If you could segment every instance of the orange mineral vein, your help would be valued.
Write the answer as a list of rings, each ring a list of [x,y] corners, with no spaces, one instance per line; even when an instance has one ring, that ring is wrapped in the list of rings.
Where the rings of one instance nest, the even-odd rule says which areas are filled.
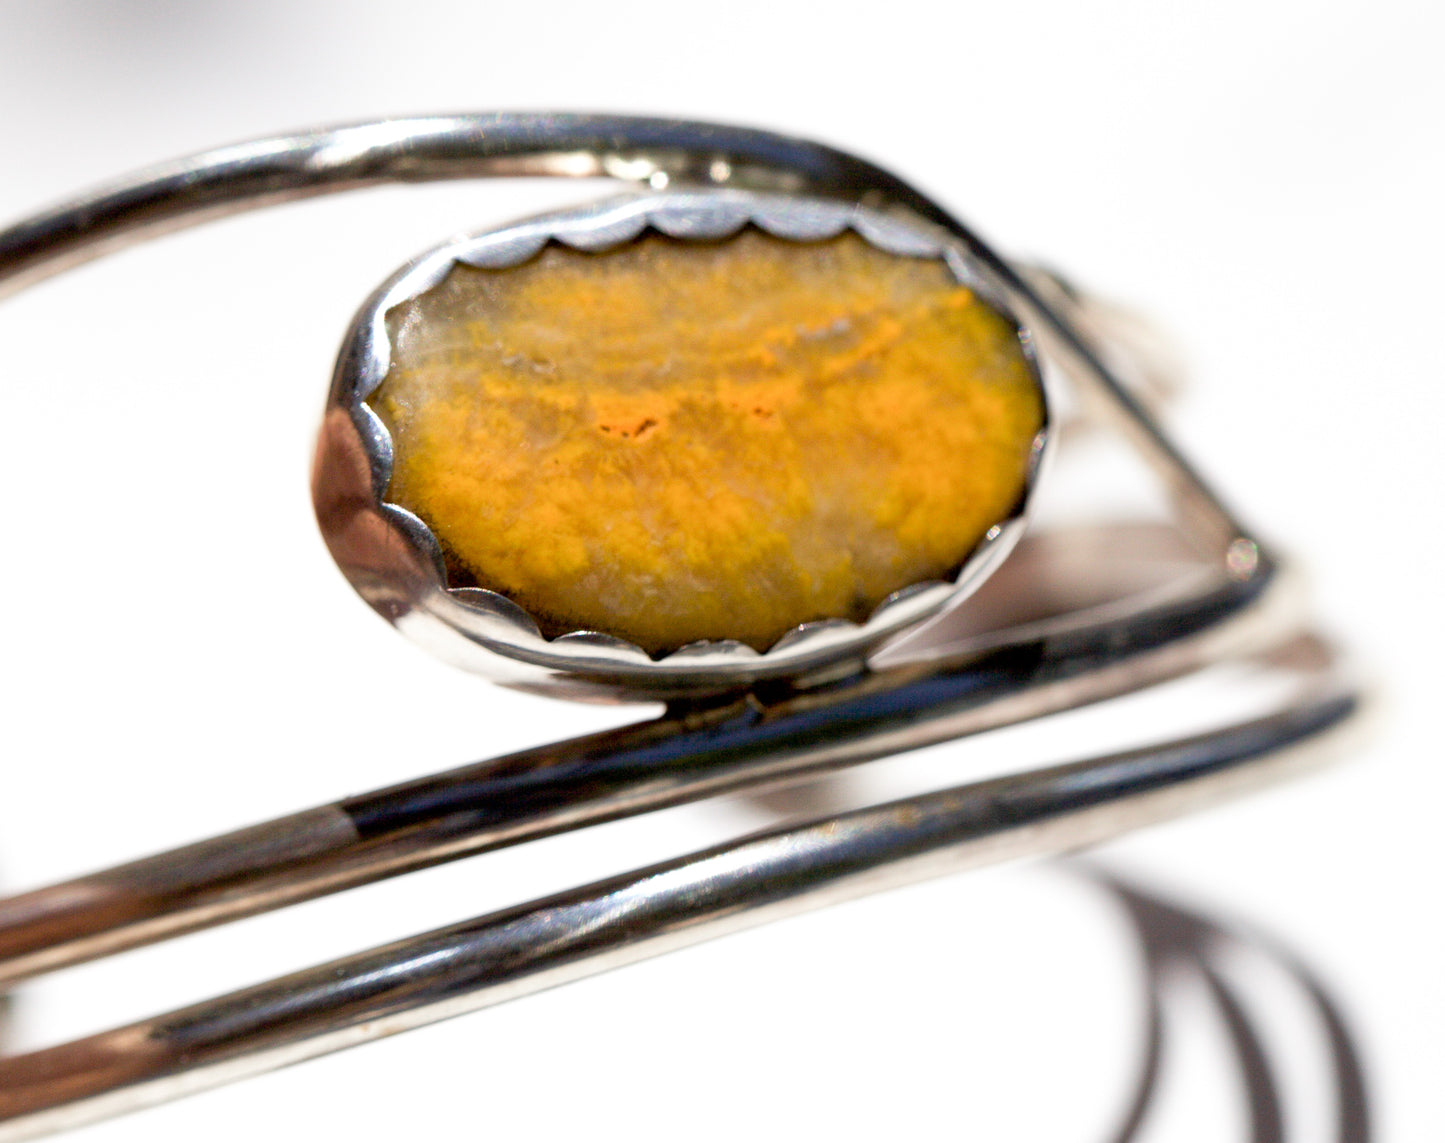
[[[394,436],[396,463],[388,498],[418,514],[438,536],[453,569],[525,606],[549,636],[580,628],[607,632],[659,654],[700,639],[736,639],[762,650],[800,622],[839,617],[861,622],[887,595],[918,581],[947,577],[1019,499],[1043,408],[1037,381],[1012,326],[933,261],[890,255],[849,234],[819,243],[791,243],[750,230],[719,244],[697,244],[651,235],[600,255],[552,246],[522,266],[499,271],[457,267],[440,286],[390,312],[393,366],[371,403]]]

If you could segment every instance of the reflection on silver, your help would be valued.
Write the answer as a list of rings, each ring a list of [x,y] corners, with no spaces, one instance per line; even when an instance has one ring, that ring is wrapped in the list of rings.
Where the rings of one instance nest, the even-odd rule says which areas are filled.
[[[0,289],[13,289],[150,234],[255,206],[390,181],[519,175],[598,176],[806,198],[810,217],[872,218],[938,230],[948,254],[1008,305],[1039,352],[1073,383],[1090,414],[1127,437],[1171,493],[1175,524],[1066,528],[1026,536],[965,604],[828,681],[787,676],[673,702],[662,718],[421,778],[0,902],[0,984],[452,859],[719,794],[755,791],[1135,692],[1221,664],[1242,664],[1293,680],[1293,691],[1246,719],[1224,719],[1204,732],[804,821],[356,955],[140,1023],[0,1062],[0,1142],[88,1122],[507,999],[782,915],[942,872],[1007,858],[1069,850],[1236,795],[1316,761],[1362,705],[1333,648],[1306,628],[1295,578],[1217,499],[1105,360],[1128,350],[1091,343],[1076,294],[1030,282],[941,208],[891,174],[836,150],[763,132],[658,119],[553,115],[476,115],[365,124],[243,145],[173,163],[0,232]],[[317,512],[351,578],[380,612],[404,625],[430,591],[468,622],[485,606],[499,625],[526,628],[501,600],[445,596],[424,527],[383,503],[387,441],[344,400],[326,418],[322,449],[355,461],[351,485],[322,484]],[[336,393],[349,394],[377,368],[381,341],[353,329],[338,365]],[[542,687],[595,695],[597,682],[571,664],[531,664]],[[579,635],[565,649],[587,664],[625,657],[615,643]],[[629,220],[668,202],[641,200]],[[442,623],[419,633],[456,638]]]

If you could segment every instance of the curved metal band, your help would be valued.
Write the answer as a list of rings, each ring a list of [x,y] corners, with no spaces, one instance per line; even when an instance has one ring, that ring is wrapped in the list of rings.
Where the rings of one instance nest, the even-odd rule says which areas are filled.
[[[52,922],[93,925],[90,936],[39,948],[33,971],[131,944],[192,928],[487,848],[743,786],[753,788],[1134,690],[1214,663],[1255,659],[1298,674],[1299,689],[1266,715],[1177,741],[978,783],[764,834],[381,948],[125,1028],[0,1062],[0,1143],[127,1111],[501,1001],[800,910],[971,865],[1074,848],[1247,791],[1319,756],[1319,749],[1360,707],[1328,647],[1310,635],[1287,639],[1293,621],[1274,571],[1267,587],[1235,585],[1180,603],[1018,642],[981,662],[940,662],[850,684],[834,695],[804,696],[767,706],[755,700],[710,725],[687,714],[415,782],[326,808],[349,828],[307,854],[305,841],[325,840],[314,813],[272,824],[291,839],[248,847],[229,837],[0,904],[8,939],[56,938]],[[146,913],[134,926],[106,929],[127,906]]]
[[[665,182],[805,193],[880,207],[900,205],[947,229],[1022,300],[1024,321],[1047,337],[1078,381],[1102,390],[1119,426],[1161,472],[1182,511],[1216,554],[1246,532],[1190,463],[1183,457],[1057,306],[1046,303],[1018,271],[938,204],[895,176],[853,155],[824,145],[752,129],[653,118],[555,113],[492,113],[379,121],[259,140],[196,155],[144,172],[0,232],[0,296],[103,254],[161,233],[258,207],[388,183],[500,177],[608,177],[647,184]]]
[[[503,1001],[796,912],[978,864],[1092,843],[1257,786],[1289,770],[1299,749],[1347,722],[1359,700],[1332,678],[1328,652],[1308,638],[1286,650],[1313,663],[1299,697],[1278,712],[1212,732],[1139,750],[951,789],[760,835],[383,947],[111,1032],[0,1062],[0,1143],[8,1143],[169,1099]]]
[[[1057,620],[1019,631],[1004,648],[873,671],[862,678],[809,694],[759,691],[720,706],[677,708],[662,719],[537,748],[359,796],[66,883],[0,901],[0,985],[151,942],[424,867],[572,829],[723,794],[789,782],[1121,695],[1198,670],[1223,657],[1257,651],[1289,636],[1298,618],[1294,587],[1277,568],[1244,583],[1224,582],[1199,595],[1095,622]],[[991,590],[1002,595],[1020,589],[1019,576],[1059,562],[1056,546],[1026,542]],[[1062,542],[1106,580],[1117,570],[1080,535]],[[1140,554],[1109,534],[1115,560]]]

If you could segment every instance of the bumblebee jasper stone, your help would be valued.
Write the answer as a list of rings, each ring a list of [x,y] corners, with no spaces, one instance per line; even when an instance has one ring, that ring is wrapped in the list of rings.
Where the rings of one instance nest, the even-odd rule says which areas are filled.
[[[796,243],[749,230],[721,243],[703,244],[650,235],[602,254],[552,246],[521,266],[494,271],[457,266],[439,286],[389,312],[392,369],[370,402],[393,436],[396,465],[387,498],[419,515],[439,538],[451,566],[527,608],[550,637],[576,628],[606,632],[659,655],[696,640],[737,639],[763,651],[797,623],[836,617],[862,622],[889,594],[918,581],[948,577],[1019,499],[1044,409],[1037,381],[1012,325],[955,280],[941,262],[882,253],[851,233],[824,242]]]

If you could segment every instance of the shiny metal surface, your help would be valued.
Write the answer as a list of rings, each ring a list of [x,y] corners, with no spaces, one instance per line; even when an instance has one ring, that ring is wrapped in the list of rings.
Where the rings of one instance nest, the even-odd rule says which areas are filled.
[[[1205,667],[1217,659],[1265,648],[1294,630],[1300,616],[1295,585],[1281,572],[1244,586],[1221,578],[1209,592],[1170,601],[1159,594],[1191,585],[1176,569],[1194,567],[1177,537],[1162,529],[1086,533],[1026,542],[978,599],[1014,633],[1010,644],[986,650],[999,631],[976,635],[959,620],[949,634],[949,654],[895,666],[813,693],[757,693],[706,707],[683,707],[659,720],[539,748],[356,797],[224,837],[0,902],[0,984],[336,890],[569,829],[721,794],[775,785],[1130,693]],[[1077,606],[1086,591],[1103,599],[1131,574],[1145,577],[1126,615],[1115,604],[1093,619]],[[1022,598],[1044,613],[1006,613]],[[1068,610],[1049,615],[1052,596]]]
[[[1016,269],[941,206],[888,171],[833,147],[759,130],[658,118],[564,113],[482,113],[389,120],[336,127],[238,144],[160,165],[0,231],[0,295],[148,237],[251,209],[328,193],[392,183],[495,177],[609,177],[650,187],[715,186],[816,196],[883,209],[898,205],[946,230],[974,259],[1007,285],[1023,323],[1053,346],[1073,380],[1103,396],[1102,411],[1164,475],[1193,532],[1217,550],[1246,532],[1075,326],[1067,310],[1045,301]]]
[[[1315,760],[1361,705],[1332,648],[1307,631],[1296,579],[1214,496],[1110,364],[1120,349],[1093,342],[1100,330],[1067,288],[1014,268],[932,201],[886,172],[833,149],[755,131],[652,119],[563,115],[477,115],[393,121],[319,131],[222,149],[157,169],[0,232],[0,287],[14,289],[129,242],[236,210],[383,182],[520,175],[611,176],[657,188],[697,186],[830,200],[821,209],[893,225],[903,212],[944,234],[944,249],[1013,311],[1041,354],[1069,378],[1090,418],[1123,432],[1170,491],[1178,523],[1055,529],[1027,536],[966,603],[833,678],[747,679],[748,689],[674,702],[662,718],[409,782],[0,902],[0,982],[8,983],[112,952],[475,853],[721,793],[752,791],[1119,696],[1219,665],[1241,664],[1295,679],[1295,689],[1264,711],[1193,735],[794,824],[373,950],[108,1033],[0,1061],[0,1140],[14,1140],[90,1121],[477,1008],[805,908],[985,861],[1068,850],[1238,794]],[[391,590],[397,621],[411,613],[410,570],[377,567],[373,604]],[[553,693],[596,693],[596,683],[564,664],[530,680]],[[366,374],[368,343],[352,338],[338,368],[339,390]],[[381,493],[362,450],[363,504]]]
[[[357,316],[340,354],[314,470],[313,495],[323,534],[347,578],[377,611],[435,654],[459,666],[507,683],[624,698],[676,697],[729,691],[769,678],[797,678],[862,658],[881,642],[966,599],[1004,561],[1025,530],[1027,508],[1052,436],[1046,397],[1044,423],[1035,439],[1023,494],[1013,510],[990,529],[947,584],[935,581],[910,584],[885,599],[862,625],[837,618],[801,624],[763,653],[736,641],[693,643],[655,661],[640,647],[596,631],[579,631],[544,639],[534,618],[508,597],[479,588],[449,588],[439,543],[423,521],[385,499],[392,468],[392,443],[386,428],[366,402],[390,369],[391,350],[385,317],[389,310],[436,287],[457,264],[501,268],[522,264],[552,241],[589,251],[613,250],[651,230],[683,241],[719,241],[749,226],[798,242],[819,241],[850,230],[878,248],[901,256],[939,261],[1007,316],[1004,287],[935,226],[896,212],[801,197],[718,190],[627,198],[531,219],[490,232],[455,239],[411,262],[374,293]],[[1020,342],[1031,363],[1030,338],[1020,330]],[[369,487],[357,483],[361,471],[370,472]]]
[[[759,835],[380,948],[108,1033],[0,1062],[0,1140],[9,1141],[137,1108],[510,999],[785,915],[981,863],[1084,846],[1256,787],[1307,761],[1322,736],[1348,722],[1359,700],[1332,675],[1329,650],[1309,638],[1285,649],[1304,663],[1302,692],[1283,710],[1203,735],[908,799]]]

